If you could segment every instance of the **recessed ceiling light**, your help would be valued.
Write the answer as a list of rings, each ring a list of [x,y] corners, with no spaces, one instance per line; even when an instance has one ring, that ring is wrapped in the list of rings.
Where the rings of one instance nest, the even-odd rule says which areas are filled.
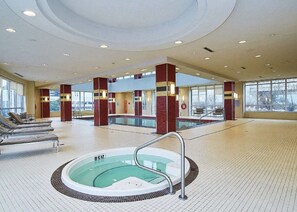
[[[244,40],[238,42],[239,44],[243,44],[247,42]]]
[[[277,72],[275,71],[277,70],[272,70],[273,73]]]
[[[180,40],[178,40],[174,42],[176,43],[174,44],[182,44],[184,42]]]
[[[213,77],[210,79],[214,80],[216,78]]]
[[[272,65],[268,63],[264,65],[269,66]]]
[[[99,69],[99,67],[97,66],[95,67],[93,68],[95,69]]]
[[[74,75],[78,74],[76,73],[78,72],[73,72]]]
[[[142,69],[139,71],[143,72],[147,70],[148,69],[143,68],[145,69]]]
[[[2,63],[5,65],[10,65],[6,62]]]
[[[200,76],[200,73],[196,73],[197,76]]]
[[[16,32],[16,30],[12,28],[7,28],[6,31],[9,32]]]
[[[108,48],[108,46],[104,44],[100,45],[101,48]]]
[[[180,68],[178,67],[176,67],[176,70],[180,70]]]
[[[211,58],[207,57],[203,59],[208,60]]]
[[[31,17],[35,17],[36,15],[36,13],[32,11],[27,10],[22,13],[25,14],[27,16]]]
[[[68,57],[69,56],[71,55],[67,53],[64,53],[63,55]]]
[[[224,68],[227,68],[229,66],[225,65]]]
[[[126,61],[130,61],[132,59],[128,58],[125,58]]]
[[[42,63],[42,66],[46,66],[48,65],[44,63],[43,65]]]
[[[93,80],[89,79],[88,82],[91,82]]]
[[[125,73],[126,75],[130,73],[128,72]]]
[[[254,57],[259,58],[261,57],[261,55],[257,55]]]
[[[240,74],[242,72],[238,71],[237,70],[237,74]]]
[[[112,77],[115,77],[117,75],[112,75]]]

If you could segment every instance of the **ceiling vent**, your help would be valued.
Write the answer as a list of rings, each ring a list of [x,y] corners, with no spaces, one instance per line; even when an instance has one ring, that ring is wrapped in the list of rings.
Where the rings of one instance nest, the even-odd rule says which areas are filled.
[[[13,73],[16,75],[23,78],[23,75],[17,73]]]
[[[205,50],[212,53],[213,52],[215,52],[213,50],[207,47],[204,47]]]

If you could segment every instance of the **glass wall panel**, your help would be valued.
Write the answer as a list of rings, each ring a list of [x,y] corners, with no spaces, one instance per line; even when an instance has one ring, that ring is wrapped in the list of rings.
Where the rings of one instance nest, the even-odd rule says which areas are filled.
[[[197,108],[202,109],[204,109],[204,113],[207,113],[212,111],[216,108],[224,107],[223,106],[223,85],[212,85],[210,86],[206,86],[192,87],[191,90],[191,95],[190,97],[192,101],[191,100],[192,115],[194,115],[196,111]]]
[[[84,110],[87,110],[92,111],[93,109],[93,93],[91,92],[83,92],[86,94],[84,95],[85,99],[84,101],[85,105]]]
[[[288,82],[287,85],[287,91],[286,106],[286,110],[290,112],[296,112],[297,110],[297,79],[295,82],[293,81]]]
[[[270,111],[271,107],[271,85],[270,81],[264,81],[266,82],[262,82],[258,83],[258,110],[261,111]]]
[[[257,111],[257,84],[255,83],[247,85],[246,85],[245,89],[246,93],[245,91],[246,102],[245,100],[246,106],[246,111]]]
[[[60,111],[60,91],[58,90],[50,90],[50,111],[52,112],[56,112]]]
[[[245,111],[272,111],[281,112],[285,111],[292,112],[297,112],[297,78],[292,79],[283,79],[264,81],[255,82],[251,82],[245,83]]]
[[[285,82],[285,80],[276,80],[272,81],[272,111],[285,111],[286,96],[286,92],[285,87],[286,87]]]
[[[72,92],[72,110],[75,111],[79,111],[80,109],[80,97],[79,92],[73,91]]]
[[[18,112],[16,113],[24,112],[24,104],[25,104],[24,100],[23,89],[23,85],[16,82],[11,81],[4,78],[0,77],[0,108],[2,115],[7,116],[8,116],[8,112]]]

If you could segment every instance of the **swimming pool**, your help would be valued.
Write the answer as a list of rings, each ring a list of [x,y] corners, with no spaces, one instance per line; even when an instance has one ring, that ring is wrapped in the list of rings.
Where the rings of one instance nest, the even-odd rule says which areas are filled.
[[[135,126],[152,128],[156,128],[156,118],[154,117],[138,117],[120,116],[109,116],[109,124],[115,124],[124,125]],[[177,118],[176,123],[177,130],[180,130],[187,129],[199,126],[210,122],[214,122],[214,120],[206,120],[200,121],[202,120],[197,120],[191,119],[193,120],[182,119],[178,119]]]
[[[124,148],[112,149],[91,153],[74,160],[68,164],[63,168],[61,177],[64,184],[71,189],[87,194],[103,196],[129,196],[149,193],[162,190],[168,187],[168,182],[161,176],[142,169],[135,165],[133,157],[134,147]],[[174,185],[180,182],[180,155],[174,152],[157,148],[147,148],[139,151],[139,155],[140,163],[150,168],[160,171],[169,175]],[[190,172],[190,166],[188,160],[186,160],[185,167],[186,171],[186,175]]]

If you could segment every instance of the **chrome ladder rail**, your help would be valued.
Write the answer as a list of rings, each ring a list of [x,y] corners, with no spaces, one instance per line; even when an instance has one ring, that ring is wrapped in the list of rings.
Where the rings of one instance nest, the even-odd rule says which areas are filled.
[[[176,137],[177,137],[181,144],[181,193],[179,196],[180,199],[185,200],[187,199],[187,196],[185,194],[185,143],[183,138],[178,133],[174,132],[169,132],[169,133],[147,142],[137,147],[136,148],[134,152],[134,160],[136,165],[141,168],[149,171],[162,176],[168,181],[169,187],[169,192],[172,194],[174,194],[172,181],[171,181],[170,177],[166,174],[153,169],[147,167],[140,164],[137,157],[137,154],[139,150],[151,145],[163,139],[172,135]]]

